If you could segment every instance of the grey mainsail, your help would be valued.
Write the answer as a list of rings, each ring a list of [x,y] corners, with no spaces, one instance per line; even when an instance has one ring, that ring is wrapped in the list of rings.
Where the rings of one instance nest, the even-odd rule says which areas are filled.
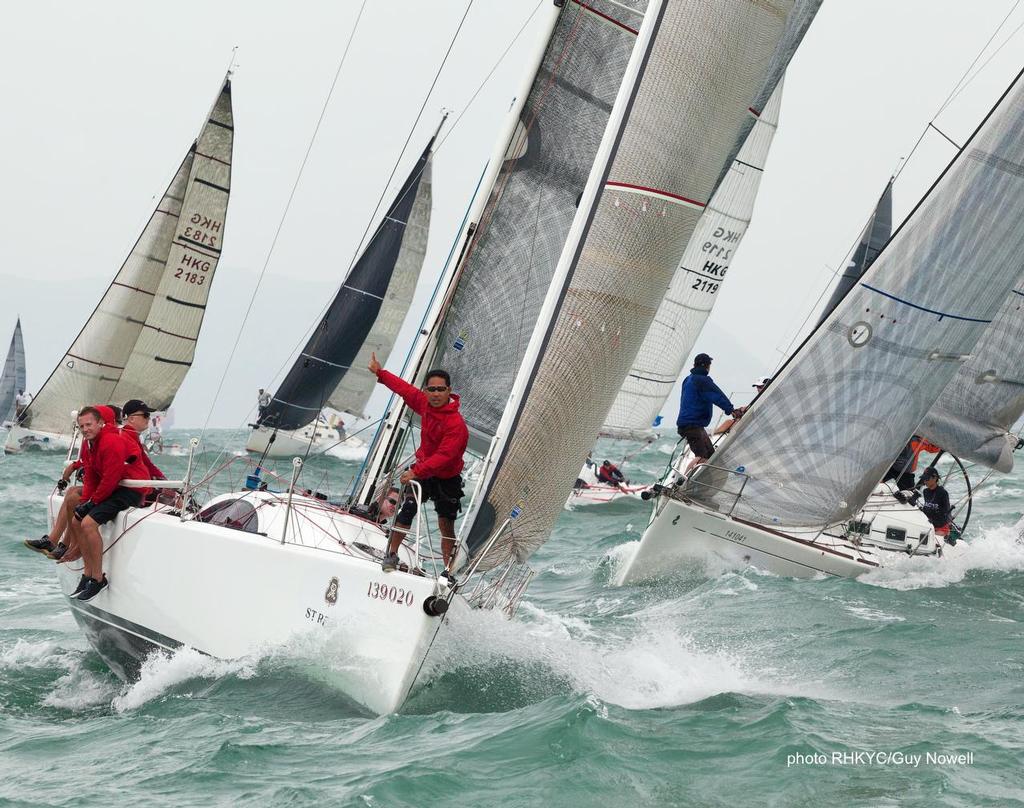
[[[19,318],[16,322],[0,379],[0,424],[13,421],[16,411],[16,398],[19,392],[26,389],[26,372],[25,357],[22,331]]]
[[[308,424],[327,406],[360,414],[375,380],[366,368],[370,351],[378,351],[378,361],[385,362],[410,305],[425,253],[431,199],[429,165],[434,141],[432,137],[363,252],[352,268],[328,309],[278,389],[260,420],[261,425],[292,431]]]
[[[850,258],[819,318],[817,325],[822,323],[850,291],[870,266],[891,236],[892,220],[892,179],[887,184],[874,210],[870,219],[866,225]]]
[[[1019,76],[844,301],[810,337],[741,420],[709,464],[700,468],[681,493],[711,508],[734,511],[736,515],[762,524],[819,527],[843,521],[858,511],[892,462],[996,319],[1020,274],[1020,257],[1024,248],[1024,92]]]
[[[506,529],[481,561],[481,568],[491,568],[508,560],[523,561],[547,538],[575,477],[638,350],[748,114],[751,99],[764,82],[764,72],[785,31],[793,3],[716,2],[697,4],[670,1],[649,3],[641,29],[636,68],[616,102],[617,123],[609,128],[607,149],[595,165],[572,232],[560,259],[561,271],[545,303],[533,337],[529,361],[524,362],[503,415],[500,450],[482,484],[466,541],[470,555],[480,552],[494,530]]]
[[[226,79],[196,142],[192,144],[132,250],[88,321],[29,407],[25,424],[33,429],[64,435],[70,431],[70,412],[86,404],[105,403],[123,404],[127,398],[141,398],[159,409],[169,406],[192,360],[222,244],[225,214],[229,193],[233,130],[230,79]]]
[[[1005,473],[1013,469],[1013,451],[1019,439],[1009,431],[1024,413],[1024,285],[1010,291],[998,312],[969,358],[959,369],[919,427],[918,433],[955,455]]]

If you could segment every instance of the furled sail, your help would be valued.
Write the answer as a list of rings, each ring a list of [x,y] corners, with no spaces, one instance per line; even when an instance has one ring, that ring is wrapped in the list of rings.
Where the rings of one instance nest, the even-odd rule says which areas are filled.
[[[547,538],[574,479],[628,371],[683,254],[698,219],[712,193],[786,26],[794,4],[785,0],[753,4],[731,0],[695,4],[681,0],[652,0],[647,6],[634,54],[574,223],[516,383],[507,400],[494,455],[481,483],[466,542],[470,555],[480,552],[494,531],[505,529],[480,563],[484,570],[510,559],[523,561]],[[548,237],[524,221],[534,242]]]
[[[121,403],[135,396],[147,401],[153,408],[168,408],[191,363],[222,245],[230,184],[233,129],[230,79],[226,79],[196,142],[190,149],[126,260],[77,338],[30,405],[25,424],[33,429],[63,434],[69,431],[71,410],[93,403]]]
[[[16,323],[0,380],[0,424],[13,421],[16,411],[16,398],[19,391],[26,389],[26,367],[22,331],[19,318]]]
[[[759,523],[819,527],[846,520],[861,508],[876,484],[997,317],[1019,277],[1024,242],[1024,90],[1018,78],[892,239],[856,287],[805,343],[752,406],[711,461],[696,472],[682,494],[713,507]]]
[[[892,220],[892,179],[887,184],[868,222],[863,230],[856,246],[816,324],[820,325],[839,304],[865,273],[891,236]]]
[[[977,462],[1005,473],[1013,469],[1013,451],[1019,440],[1009,431],[1024,413],[1024,285],[1011,290],[970,357],[958,370],[918,429],[918,433],[961,458]]]
[[[736,159],[702,214],[674,276],[634,362],[612,406],[601,432],[605,436],[641,440],[653,434],[651,426],[667,400],[676,391],[676,382],[717,299],[717,294],[748,226],[768,154],[778,124],[783,82],[779,82],[763,112],[756,121]]]
[[[361,415],[376,379],[366,368],[371,350],[377,353],[379,361],[385,362],[409,308],[425,255],[431,203],[430,159],[434,141],[432,137],[358,260],[262,416],[261,425],[292,431],[309,423],[327,406]]]

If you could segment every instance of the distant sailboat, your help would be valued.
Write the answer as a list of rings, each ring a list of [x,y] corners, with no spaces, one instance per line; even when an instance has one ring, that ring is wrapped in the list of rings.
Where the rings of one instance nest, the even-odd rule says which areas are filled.
[[[11,428],[15,422],[16,412],[16,399],[20,391],[26,390],[26,368],[24,348],[20,318],[16,322],[0,379],[0,434],[5,438],[4,431]],[[0,444],[0,454],[2,454],[2,444]]]
[[[425,257],[431,209],[431,156],[436,136],[431,139],[313,333],[251,433],[246,449],[270,457],[302,456],[321,453],[345,441],[350,446],[359,439],[343,439],[330,420],[343,411],[362,418],[376,381],[366,368],[372,351],[385,363],[409,309]]]
[[[87,404],[121,404],[136,397],[158,410],[167,410],[192,364],[210,290],[221,253],[230,188],[233,129],[230,78],[226,78],[201,132],[188,151],[134,247],[76,339],[37,394],[18,425],[12,428],[6,443],[9,452],[33,448],[67,451],[73,432],[72,412]]]

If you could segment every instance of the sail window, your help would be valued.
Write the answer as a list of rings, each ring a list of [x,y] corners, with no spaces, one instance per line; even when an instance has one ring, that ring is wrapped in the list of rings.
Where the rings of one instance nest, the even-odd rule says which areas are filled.
[[[231,529],[240,530],[251,533],[257,533],[259,520],[255,507],[248,501],[243,498],[236,498],[217,502],[200,511],[197,517],[198,521],[221,526]]]

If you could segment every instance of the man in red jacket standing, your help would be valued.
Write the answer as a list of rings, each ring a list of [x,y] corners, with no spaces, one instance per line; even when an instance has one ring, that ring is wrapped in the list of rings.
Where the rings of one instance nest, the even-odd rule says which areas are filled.
[[[414,479],[421,485],[424,500],[433,500],[441,539],[443,561],[446,569],[451,564],[455,543],[455,520],[461,507],[463,456],[468,443],[468,429],[459,410],[459,395],[451,393],[450,375],[444,370],[432,370],[427,373],[424,389],[420,390],[382,368],[375,355],[371,354],[369,370],[377,376],[378,381],[402,397],[408,407],[421,417],[421,442],[415,453],[417,461],[401,474],[400,481],[403,485]],[[398,563],[397,550],[411,525],[416,512],[415,500],[407,498],[396,520],[382,568],[386,572],[396,570]]]
[[[78,416],[78,422],[83,438],[89,445],[88,454],[83,453],[84,477],[80,504],[74,509],[74,516],[69,528],[77,539],[84,561],[84,572],[77,589],[70,596],[85,601],[91,600],[109,584],[102,570],[103,547],[99,527],[113,519],[120,512],[130,507],[137,507],[146,491],[120,486],[121,481],[127,479],[149,479],[149,474],[137,457],[129,457],[128,444],[119,431],[113,410],[107,406],[90,407],[83,407]]]

